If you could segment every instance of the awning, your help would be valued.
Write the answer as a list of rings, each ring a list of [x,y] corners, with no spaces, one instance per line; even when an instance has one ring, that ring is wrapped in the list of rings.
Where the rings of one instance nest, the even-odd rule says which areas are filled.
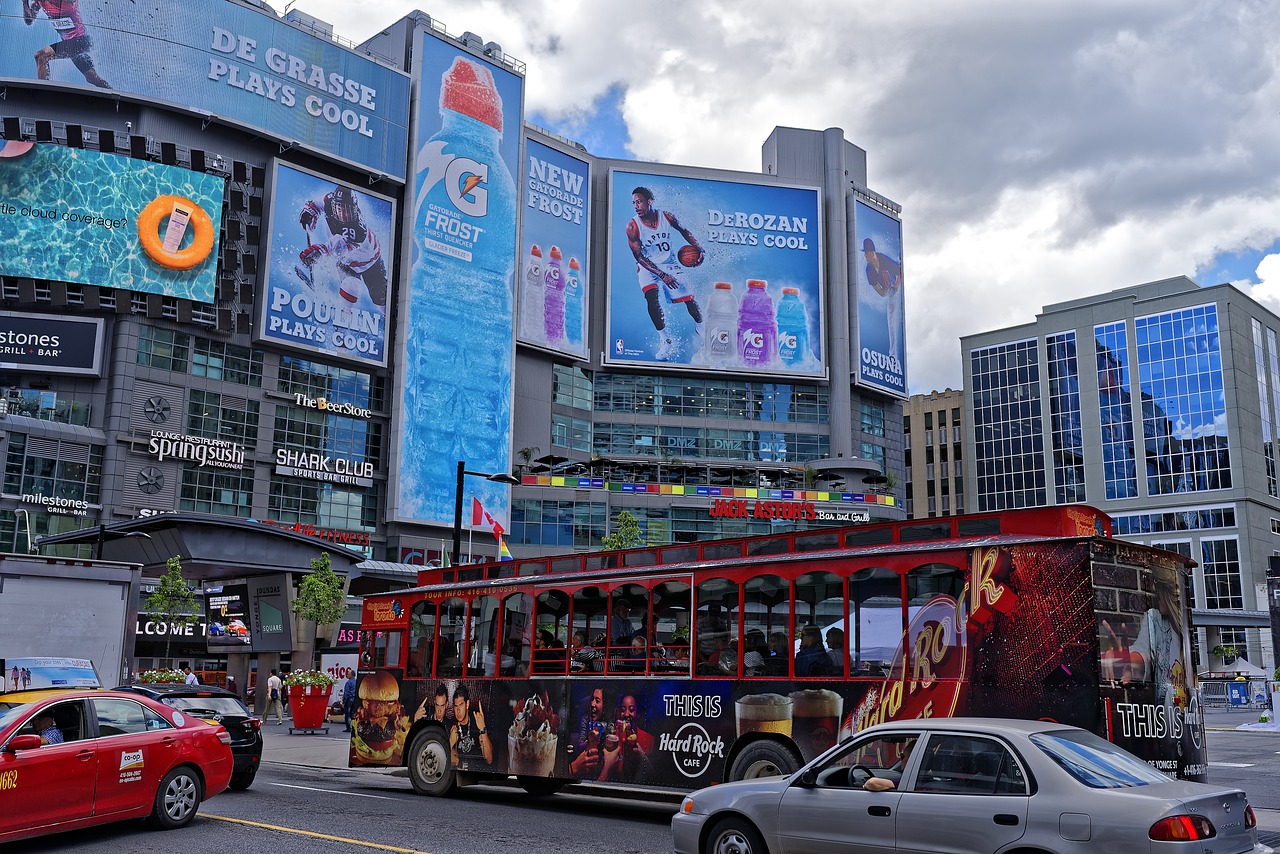
[[[1227,610],[1229,609],[1202,609],[1192,608],[1191,613],[1191,623],[1193,627],[1207,628],[1211,627],[1234,628],[1267,628],[1271,625],[1268,611]]]

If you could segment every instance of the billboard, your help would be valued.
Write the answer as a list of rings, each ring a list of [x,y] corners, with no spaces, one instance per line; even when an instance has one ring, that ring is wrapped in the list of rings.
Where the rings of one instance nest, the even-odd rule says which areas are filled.
[[[589,164],[536,141],[526,139],[521,230],[518,333],[520,340],[579,358],[586,358],[588,264],[590,196]]]
[[[387,306],[395,270],[395,242],[392,238],[396,212],[393,200],[278,161],[274,164],[268,234],[266,284],[260,289],[256,331],[257,340],[309,353],[325,359],[340,359],[381,367],[387,366]]]
[[[514,283],[518,195],[514,176],[519,174],[523,79],[419,29],[415,49],[421,78],[411,212],[404,217],[413,258],[407,286],[401,288],[398,362],[404,370],[397,410],[395,479],[389,490],[392,519],[451,526],[458,462],[477,472],[498,474],[510,472],[512,381],[514,353]],[[480,477],[465,478],[466,496],[476,498],[498,518],[508,515],[509,487]]]
[[[101,376],[104,321],[100,318],[65,318],[41,314],[16,313],[0,311],[0,370],[31,370],[43,372]]]
[[[292,621],[288,600],[288,591],[289,576],[285,574],[251,577],[247,584],[250,618],[250,631],[253,652],[286,652],[292,649],[291,627]]]
[[[215,585],[205,584],[203,588],[206,612],[207,644],[210,652],[224,652],[249,651],[252,641],[250,626],[248,586],[243,582]]]
[[[612,364],[706,368],[710,370],[821,377],[825,373],[823,353],[823,295],[819,190],[812,188],[705,179],[613,170],[610,175],[609,277],[606,360]]]
[[[42,279],[131,290],[206,303],[214,302],[219,227],[225,182],[222,178],[173,166],[51,144],[10,141],[0,144],[0,245],[21,249],[0,254],[0,275]]]
[[[260,129],[279,139],[316,149],[401,180],[405,175],[409,79],[405,74],[347,49],[322,36],[308,34],[268,14],[236,4],[175,0],[163,6],[107,0],[81,0],[77,2],[13,4],[0,13],[0,78],[23,80],[47,79],[57,83],[107,89]]]
[[[856,282],[856,348],[853,361],[858,365],[855,375],[858,384],[875,388],[896,396],[906,397],[904,349],[902,238],[900,222],[860,201],[854,201],[855,245],[850,248],[851,280]]]

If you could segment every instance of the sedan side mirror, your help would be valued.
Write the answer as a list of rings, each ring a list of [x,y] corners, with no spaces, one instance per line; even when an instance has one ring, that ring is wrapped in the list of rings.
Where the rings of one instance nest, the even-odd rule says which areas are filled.
[[[24,734],[15,736],[8,741],[4,747],[5,752],[16,752],[20,750],[28,750],[38,748],[43,745],[41,736],[33,734]]]
[[[799,784],[805,787],[812,787],[816,785],[818,773],[817,769],[813,768],[807,768],[801,775],[798,780]]]

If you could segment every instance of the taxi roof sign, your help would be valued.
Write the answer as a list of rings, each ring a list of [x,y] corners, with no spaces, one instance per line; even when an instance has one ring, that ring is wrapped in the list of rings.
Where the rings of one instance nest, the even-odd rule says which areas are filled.
[[[0,688],[0,694],[19,691],[54,688],[98,688],[102,687],[92,661],[87,659],[48,657],[25,657],[19,658],[0,659],[0,676],[4,676]]]

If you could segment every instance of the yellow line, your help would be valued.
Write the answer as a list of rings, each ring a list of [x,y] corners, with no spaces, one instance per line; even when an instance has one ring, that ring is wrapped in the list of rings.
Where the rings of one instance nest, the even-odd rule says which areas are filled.
[[[203,817],[260,828],[306,836],[314,838],[357,845],[402,854],[428,854],[415,849],[405,848],[360,840],[298,829],[248,820],[221,816],[202,811],[198,814]]]

